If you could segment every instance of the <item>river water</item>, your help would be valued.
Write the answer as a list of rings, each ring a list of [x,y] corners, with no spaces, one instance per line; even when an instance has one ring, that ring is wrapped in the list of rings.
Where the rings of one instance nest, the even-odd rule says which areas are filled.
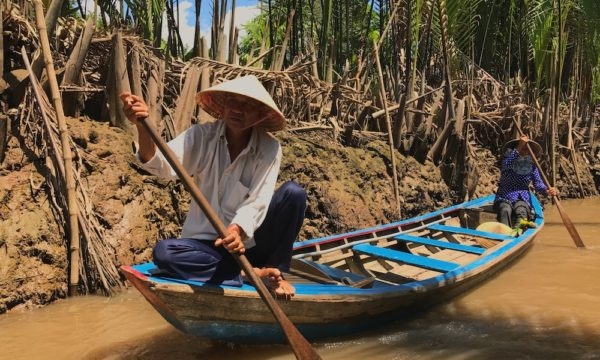
[[[426,312],[408,322],[393,324],[372,333],[364,333],[355,337],[315,343],[315,348],[322,357],[329,360],[408,359],[600,359],[600,197],[569,201],[560,202],[588,248],[577,249],[567,231],[555,206],[548,204],[546,208],[546,224],[536,239],[532,248],[515,264],[483,285],[460,297]],[[92,296],[70,298],[33,311],[0,314],[0,359],[12,360],[61,359],[159,360],[166,359],[234,359],[238,360],[279,359],[296,359],[287,345],[255,346],[215,343],[182,334],[165,322],[133,288],[111,298]]]

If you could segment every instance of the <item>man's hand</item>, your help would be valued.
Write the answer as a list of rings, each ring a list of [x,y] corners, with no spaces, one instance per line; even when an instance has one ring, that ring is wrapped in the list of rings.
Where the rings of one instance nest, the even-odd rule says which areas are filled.
[[[147,118],[149,115],[148,107],[142,98],[136,95],[134,95],[128,92],[123,92],[120,96],[120,98],[123,103],[123,109],[124,113],[131,122],[135,124],[139,124],[139,119],[143,118]]]
[[[243,254],[245,252],[245,248],[243,240],[246,236],[243,230],[236,224],[230,224],[227,229],[226,236],[223,238],[219,238],[215,240],[215,246],[223,246],[231,253]]]
[[[558,191],[555,187],[550,187],[547,191],[548,195],[553,196],[557,196],[559,192]]]

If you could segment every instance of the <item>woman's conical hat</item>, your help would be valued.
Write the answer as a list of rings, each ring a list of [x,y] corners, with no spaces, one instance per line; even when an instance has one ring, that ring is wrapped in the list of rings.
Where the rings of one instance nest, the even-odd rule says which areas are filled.
[[[532,140],[529,140],[528,143],[530,145],[531,149],[536,157],[539,157],[540,154],[542,154],[542,148],[540,144]],[[503,147],[502,154],[506,153],[506,150],[515,148],[518,144],[520,140],[521,139],[515,139],[508,141]]]
[[[503,223],[491,221],[489,222],[485,222],[479,225],[475,230],[489,232],[500,234],[510,235],[512,233],[513,229]]]
[[[285,128],[285,117],[267,91],[258,79],[253,75],[249,75],[224,82],[201,91],[196,95],[196,99],[199,105],[208,113],[217,119],[222,117],[223,110],[227,105],[227,96],[233,94],[244,96],[250,100],[244,105],[251,109],[256,109],[256,107],[264,107],[260,110],[265,114],[272,114],[255,126],[270,131],[277,131]]]

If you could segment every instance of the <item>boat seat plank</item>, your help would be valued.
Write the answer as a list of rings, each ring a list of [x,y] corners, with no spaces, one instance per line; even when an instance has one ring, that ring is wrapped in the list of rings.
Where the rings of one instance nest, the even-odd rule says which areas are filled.
[[[420,237],[413,236],[404,234],[394,236],[394,239],[400,241],[416,243],[417,244],[433,246],[444,249],[448,249],[453,250],[470,253],[477,254],[479,255],[484,253],[485,249],[478,247],[467,245],[454,243],[432,239]]]
[[[367,244],[354,245],[352,250],[365,254],[390,260],[438,271],[443,272],[450,271],[460,266],[459,264],[431,258],[419,256],[412,254],[386,248],[382,248]]]
[[[430,229],[435,231],[448,232],[458,234],[462,234],[490,239],[503,241],[504,240],[514,239],[514,236],[503,234],[494,233],[465,228],[459,227],[436,224],[427,227]]]
[[[337,281],[346,285],[360,288],[370,286],[376,279],[372,277],[368,277],[342,270],[334,267],[304,259],[293,259],[292,268],[303,268],[304,272],[308,273],[312,272],[320,276],[325,279],[329,278],[331,280]]]

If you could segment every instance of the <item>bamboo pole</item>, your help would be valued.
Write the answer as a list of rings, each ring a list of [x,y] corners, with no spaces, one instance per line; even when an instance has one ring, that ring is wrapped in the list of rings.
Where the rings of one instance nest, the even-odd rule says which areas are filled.
[[[104,245],[101,240],[99,242],[99,225],[97,221],[95,222],[89,217],[84,216],[85,207],[85,202],[82,206],[78,206],[78,221],[80,236],[88,246],[84,246],[93,262],[97,271],[94,272],[100,279],[106,293],[114,293],[113,289],[120,286],[120,276],[112,261],[112,252],[108,253],[101,247],[96,246],[99,244]],[[59,140],[57,134],[55,116],[55,111],[53,116],[54,122],[49,117],[48,112],[49,102],[38,81],[34,74],[31,64],[27,56],[26,50],[23,46],[21,52],[27,71],[28,70],[32,89],[39,107],[47,136],[46,141],[52,151],[50,151],[51,164],[47,164],[49,170],[51,174],[51,187],[57,189],[61,188],[56,183],[65,179],[65,167],[60,158],[61,150],[57,144]],[[82,281],[81,285],[87,292],[88,288],[86,281],[86,270],[84,265],[80,270]],[[81,187],[77,187],[77,191],[82,195],[79,199],[86,197]],[[81,258],[85,264],[85,255],[82,251]],[[67,201],[63,199],[63,204]],[[58,206],[58,202],[53,202]]]
[[[53,38],[56,24],[60,14],[64,0],[53,0],[49,2],[47,11],[45,17],[46,33],[50,32]],[[42,53],[33,59],[32,68],[36,77],[41,79],[42,75],[42,71],[44,66]]]
[[[398,184],[396,164],[395,157],[395,149],[393,137],[390,117],[389,113],[387,109],[387,103],[384,85],[383,80],[383,76],[379,56],[378,45],[374,40],[374,44],[376,63],[378,72],[378,76],[380,87],[380,92],[383,105],[385,113],[386,122],[388,133],[388,140],[390,147],[390,153],[392,169],[392,173],[396,206],[398,213],[399,218],[401,217],[401,213],[399,195],[399,189]]]
[[[67,193],[67,202],[69,218],[69,230],[70,234],[69,249],[70,260],[69,265],[69,295],[76,295],[79,281],[79,251],[80,245],[78,221],[78,209],[73,170],[72,158],[72,152],[70,146],[70,136],[68,132],[61,99],[53,63],[52,58],[44,15],[43,5],[41,0],[34,0],[36,19],[45,66],[50,86],[53,104],[56,111],[63,154],[63,159],[65,170],[65,186]]]

